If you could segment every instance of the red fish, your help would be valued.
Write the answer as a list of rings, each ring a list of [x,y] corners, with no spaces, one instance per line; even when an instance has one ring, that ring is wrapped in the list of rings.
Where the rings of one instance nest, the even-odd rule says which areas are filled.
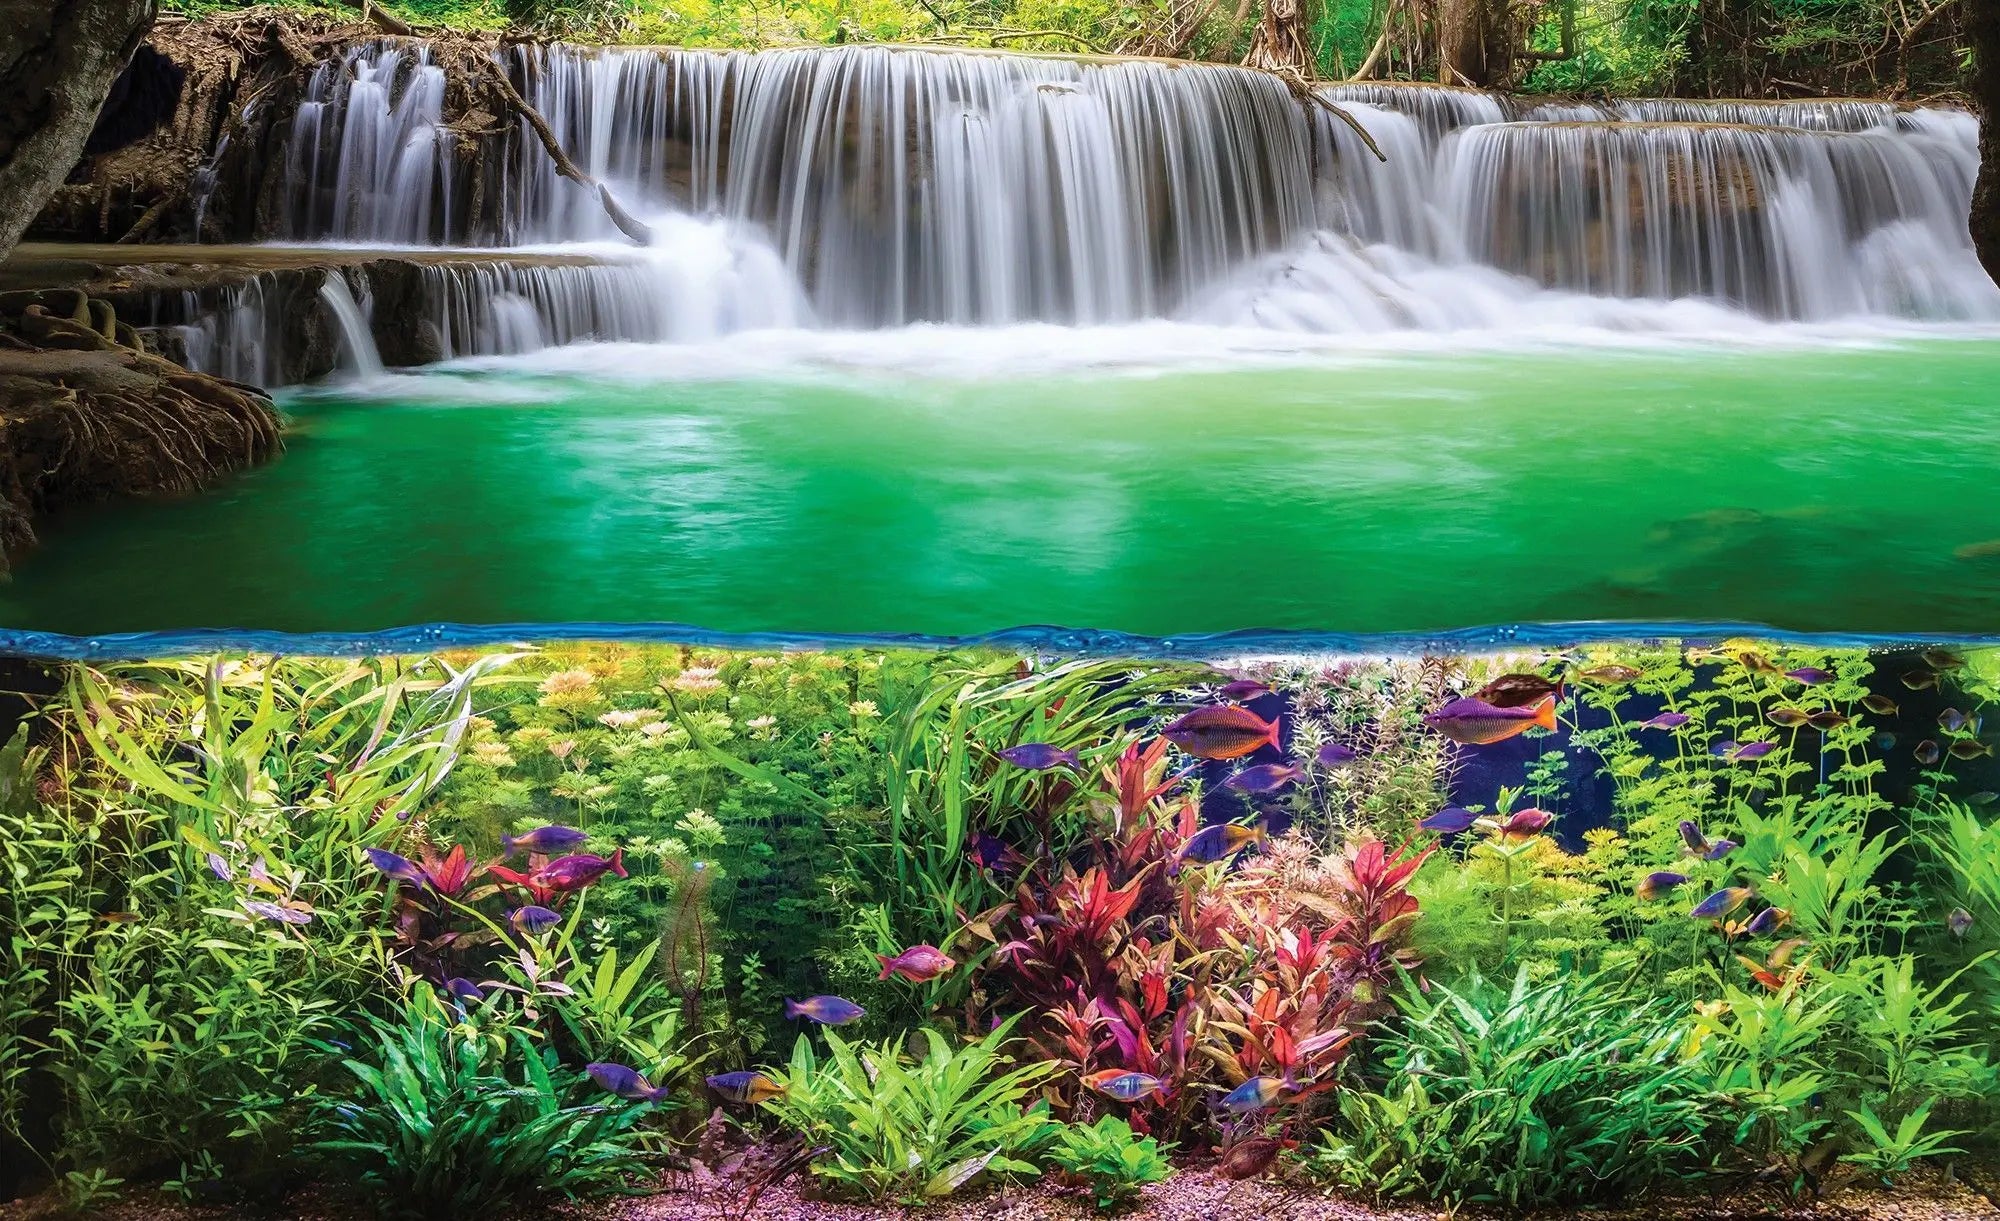
[[[609,858],[588,854],[574,854],[557,858],[536,871],[531,877],[553,891],[569,891],[578,890],[593,884],[608,872],[622,878],[629,876],[622,864],[622,846]]]
[[[1426,723],[1452,741],[1467,745],[1488,745],[1509,739],[1535,727],[1551,730],[1556,728],[1556,700],[1552,694],[1529,706],[1502,708],[1475,697],[1464,697],[1451,701],[1425,717]]]
[[[1160,734],[1188,753],[1204,759],[1223,760],[1245,757],[1264,746],[1279,747],[1280,726],[1277,721],[1266,721],[1249,710],[1236,705],[1212,705],[1189,712],[1164,728]]]
[[[926,983],[957,966],[956,962],[942,951],[931,945],[915,945],[894,956],[876,955],[882,967],[878,980],[886,980],[893,974],[915,983]]]

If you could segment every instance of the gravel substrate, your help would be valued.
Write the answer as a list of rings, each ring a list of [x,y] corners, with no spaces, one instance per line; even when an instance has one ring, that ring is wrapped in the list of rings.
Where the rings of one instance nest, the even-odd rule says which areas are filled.
[[[1936,1171],[1920,1171],[1889,1191],[1854,1182],[1833,1187],[1823,1201],[1795,1204],[1746,1197],[1685,1197],[1657,1199],[1627,1207],[1585,1211],[1569,1210],[1533,1214],[1541,1218],[1584,1217],[1605,1221],[1742,1221],[1753,1218],[1841,1221],[1973,1221],[1978,1218],[2000,1218],[2000,1206],[1985,1192],[2000,1186],[2000,1166],[1980,1166],[1966,1173],[1983,1191]],[[1146,1188],[1139,1206],[1118,1216],[1136,1221],[1445,1221],[1454,1216],[1437,1207],[1378,1207],[1265,1181],[1232,1182],[1206,1169],[1185,1169],[1168,1182]],[[803,1197],[793,1183],[766,1190],[747,1216],[755,1221],[1072,1221],[1098,1216],[1083,1196],[1046,1185],[1002,1191],[919,1210],[836,1203]],[[513,1221],[735,1221],[746,1216],[734,1190],[695,1190],[670,1177],[656,1194],[513,1212]],[[266,1208],[221,1209],[192,1207],[160,1198],[127,1200],[89,1214],[104,1221],[234,1221],[275,1217],[296,1221],[366,1221],[370,1214],[310,1190]],[[42,1200],[0,1204],[0,1221],[37,1221],[57,1215]],[[1458,1218],[1494,1217],[1500,1214],[1469,1208],[1454,1214]]]

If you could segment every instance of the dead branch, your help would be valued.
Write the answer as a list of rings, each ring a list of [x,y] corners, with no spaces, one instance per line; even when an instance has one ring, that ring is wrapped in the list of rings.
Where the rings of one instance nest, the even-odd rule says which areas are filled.
[[[614,198],[608,188],[583,171],[570,159],[547,121],[517,90],[501,65],[491,58],[481,57],[479,62],[484,66],[506,105],[526,121],[539,139],[561,176],[594,191],[610,219],[627,236],[640,245],[650,244],[653,236],[650,229],[627,212]]]
[[[1369,132],[1350,112],[1317,92],[1313,84],[1297,68],[1251,68],[1275,77],[1281,81],[1301,104],[1321,108],[1351,128],[1380,162],[1387,162],[1387,157]]]
[[[179,204],[185,197],[186,189],[177,189],[163,196],[142,213],[125,234],[117,239],[115,244],[133,244],[143,239],[169,210]]]

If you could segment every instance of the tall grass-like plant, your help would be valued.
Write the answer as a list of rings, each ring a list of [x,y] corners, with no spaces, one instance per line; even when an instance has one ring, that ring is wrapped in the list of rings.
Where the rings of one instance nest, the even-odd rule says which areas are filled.
[[[1039,1172],[1031,1157],[1054,1136],[1054,1127],[1041,1107],[1027,1105],[1031,1093],[1053,1068],[1043,1063],[1014,1064],[1005,1049],[1011,1037],[1011,1020],[978,1042],[955,1048],[936,1030],[923,1030],[921,1055],[906,1055],[898,1038],[871,1045],[850,1044],[829,1028],[824,1058],[802,1036],[786,1069],[775,1077],[787,1092],[768,1106],[782,1123],[830,1152],[812,1166],[814,1173],[849,1193],[877,1200],[925,1201],[947,1196],[983,1174],[1035,1175]]]
[[[1340,1092],[1340,1116],[1307,1166],[1350,1187],[1386,1197],[1421,1195],[1449,1201],[1494,1203],[1513,1208],[1617,1198],[1650,1190],[1698,1172],[1709,1121],[1702,1102],[1704,1082],[1682,1058],[1687,1015],[1676,1002],[1639,995],[1607,975],[1569,975],[1536,987],[1524,968],[1507,989],[1474,975],[1459,989],[1434,986],[1428,997],[1412,985],[1398,999],[1401,1020],[1372,1045],[1386,1076],[1380,1084]]]
[[[371,1021],[355,1054],[340,1065],[356,1082],[352,1092],[327,1097],[318,1104],[319,1137],[312,1148],[331,1164],[356,1176],[384,1216],[464,1217],[535,1195],[585,1196],[622,1190],[645,1166],[640,1123],[651,1106],[621,1101],[599,1090],[582,1072],[560,1066],[552,1050],[537,1049],[522,1030],[489,1031],[461,1020],[426,984],[417,984],[400,1019]]]

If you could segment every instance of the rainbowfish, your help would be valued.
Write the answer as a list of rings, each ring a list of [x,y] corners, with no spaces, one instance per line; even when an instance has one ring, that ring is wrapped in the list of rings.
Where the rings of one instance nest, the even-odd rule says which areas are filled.
[[[1359,758],[1358,752],[1351,748],[1337,743],[1328,743],[1321,746],[1315,754],[1315,760],[1322,767],[1330,769],[1337,768],[1352,762]]]
[[[706,1077],[705,1082],[710,1089],[728,1101],[756,1105],[785,1094],[787,1089],[762,1072],[744,1070]]]
[[[1267,838],[1263,828],[1231,823],[1207,826],[1193,835],[1183,845],[1180,854],[1183,858],[1203,863],[1221,860],[1254,844],[1260,844]]]
[[[1049,770],[1059,766],[1066,766],[1080,771],[1082,766],[1076,751],[1063,750],[1047,743],[1028,743],[1015,746],[998,752],[1000,758],[1015,766],[1026,770],[1039,771]]]
[[[1688,882],[1686,875],[1669,871],[1655,871],[1647,875],[1635,888],[1639,899],[1651,901]]]
[[[1635,667],[1618,663],[1607,663],[1577,672],[1578,677],[1589,682],[1612,685],[1626,683],[1642,676],[1643,671]]]
[[[1947,928],[1953,937],[1963,939],[1973,926],[1974,919],[1970,913],[1962,907],[1955,907],[1948,915],[1946,921]]]
[[[784,1015],[787,1020],[803,1017],[824,1025],[843,1025],[865,1016],[865,1008],[841,997],[826,995],[818,995],[801,1002],[788,999],[784,1000]]]
[[[1122,1102],[1132,1103],[1140,1101],[1162,1090],[1164,1082],[1156,1076],[1122,1069],[1106,1069],[1083,1077],[1084,1084],[1094,1091]]]
[[[1790,912],[1783,908],[1772,906],[1761,910],[1747,922],[1742,931],[1748,936],[1761,936],[1789,925],[1791,918]]]
[[[1846,725],[1850,718],[1837,711],[1828,709],[1814,712],[1808,718],[1808,722],[1813,728],[1823,731],[1828,731]]]
[[[1304,775],[1303,769],[1294,765],[1272,763],[1254,766],[1235,773],[1224,782],[1225,787],[1248,793],[1269,793],[1302,779]]]
[[[1824,670],[1812,667],[1803,667],[1784,672],[1785,676],[1805,685],[1816,685],[1830,680],[1835,676]]]
[[[460,977],[446,979],[443,986],[445,991],[459,1000],[476,1003],[485,1000],[485,994],[481,988],[470,980]]]
[[[1919,690],[1935,688],[1938,680],[1937,674],[1930,671],[1919,670],[1908,672],[1902,675],[1900,680],[1905,687],[1911,690]]]
[[[1753,760],[1768,754],[1774,749],[1776,744],[1771,742],[1759,742],[1741,743],[1731,740],[1725,740],[1714,744],[1711,748],[1712,753],[1725,757],[1730,761]]]
[[[511,857],[518,851],[546,855],[562,853],[581,846],[589,839],[587,833],[570,827],[552,824],[543,826],[521,836],[501,836],[503,857]]]
[[[1296,1084],[1284,1079],[1263,1075],[1248,1079],[1221,1099],[1221,1106],[1229,1111],[1240,1114],[1268,1108],[1276,1104],[1281,1093],[1288,1090],[1296,1091]]]
[[[1929,766],[1937,764],[1942,756],[1942,751],[1937,742],[1927,739],[1918,743],[1913,749],[1913,757],[1920,765]]]
[[[371,866],[392,879],[423,887],[429,885],[429,879],[420,866],[406,858],[392,852],[377,848],[367,848],[363,851]]]
[[[1554,819],[1551,814],[1536,808],[1529,808],[1514,812],[1498,829],[1503,838],[1512,841],[1525,840],[1546,829]]]
[[[1803,709],[1789,706],[1770,709],[1766,715],[1766,719],[1773,723],[1782,727],[1793,728],[1807,723],[1811,715]]]
[[[1022,863],[1023,858],[1012,846],[997,838],[982,832],[975,832],[966,855],[974,864],[983,869],[996,871],[1006,867]]]
[[[1900,710],[1899,705],[1891,698],[1877,694],[1871,694],[1862,698],[1862,705],[1870,712],[1883,716],[1895,716]]]
[[[1526,673],[1504,674],[1472,693],[1471,697],[1501,708],[1517,707],[1535,704],[1545,696],[1561,696],[1562,682],[1538,674]]]
[[[1967,760],[1993,755],[1993,747],[1989,744],[1966,738],[1961,738],[1952,742],[1948,750],[1953,757],[1962,760]]]
[[[1458,806],[1447,806],[1417,824],[1419,828],[1445,834],[1461,833],[1469,829],[1479,817],[1471,811]]]
[[[1280,724],[1275,720],[1267,721],[1246,709],[1233,704],[1207,706],[1187,713],[1161,730],[1161,735],[1188,753],[1202,759],[1223,760],[1244,757],[1264,746],[1279,747]]]
[[[1693,855],[1704,855],[1709,849],[1711,844],[1693,820],[1681,820],[1678,826],[1678,832],[1687,853]]]
[[[1922,658],[1926,664],[1937,670],[1953,670],[1963,668],[1965,664],[1964,657],[1954,652],[1940,649],[1933,649],[1922,652]]]
[[[925,983],[950,970],[957,965],[955,961],[936,947],[921,943],[905,949],[895,956],[876,955],[882,968],[877,980],[886,980],[893,974],[911,982]]]
[[[1448,739],[1464,745],[1489,745],[1512,738],[1535,726],[1549,730],[1556,729],[1555,697],[1550,695],[1530,707],[1501,708],[1474,697],[1463,697],[1451,701],[1424,717],[1425,722]]]
[[[1245,1180],[1261,1174],[1271,1166],[1283,1150],[1297,1143],[1293,1141],[1283,1141],[1269,1136],[1249,1136],[1234,1142],[1221,1155],[1216,1165],[1224,1176],[1232,1180]]]
[[[546,907],[535,905],[525,905],[509,913],[507,920],[516,930],[525,934],[539,933],[559,921],[561,917],[558,913]]]
[[[1702,860],[1712,862],[1720,860],[1738,847],[1737,842],[1726,838],[1718,838],[1711,842],[1706,851],[1700,855]]]
[[[589,886],[608,872],[622,878],[629,876],[622,863],[622,846],[608,858],[590,854],[575,854],[559,857],[535,871],[532,877],[546,888],[557,891],[573,891]]]
[[[1691,718],[1686,714],[1666,710],[1639,724],[1639,728],[1665,729],[1670,730],[1678,728],[1688,723]]]
[[[1221,699],[1232,702],[1253,698],[1271,692],[1267,683],[1253,679],[1237,679],[1220,687],[1216,693]]]
[[[637,1101],[658,1101],[671,1093],[667,1087],[654,1087],[637,1071],[620,1064],[599,1062],[586,1064],[586,1072],[592,1081],[605,1090],[621,1098]]]
[[[1691,917],[1699,919],[1719,919],[1730,915],[1747,903],[1754,893],[1750,887],[1727,887],[1713,893],[1696,905],[1689,913]]]

